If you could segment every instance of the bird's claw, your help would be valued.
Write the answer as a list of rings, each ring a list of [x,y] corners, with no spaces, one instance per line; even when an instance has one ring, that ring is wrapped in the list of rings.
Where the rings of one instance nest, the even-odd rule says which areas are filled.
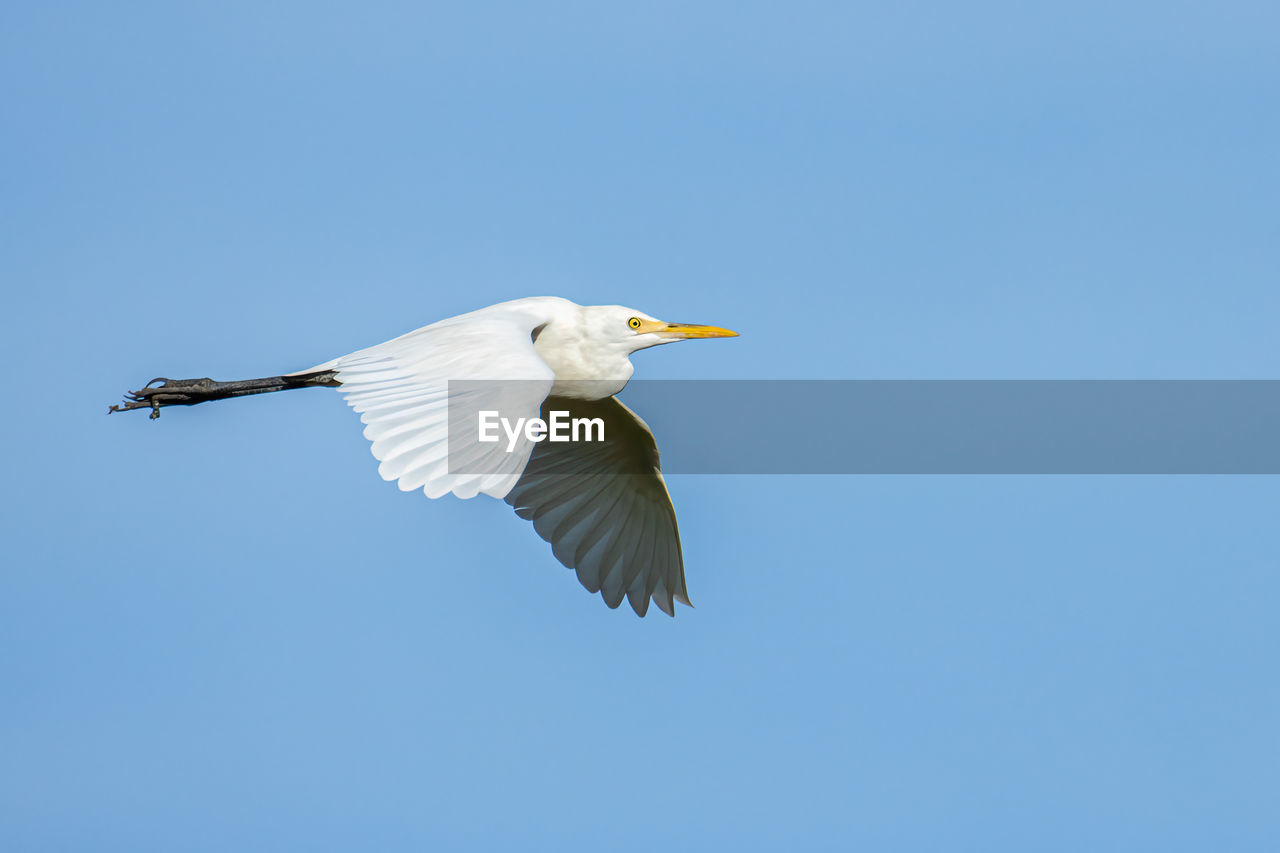
[[[149,419],[153,420],[159,418],[161,406],[179,404],[191,404],[194,393],[205,390],[214,383],[210,379],[174,380],[163,377],[157,377],[138,390],[127,392],[124,396],[124,404],[110,405],[108,414],[146,408],[150,409]]]

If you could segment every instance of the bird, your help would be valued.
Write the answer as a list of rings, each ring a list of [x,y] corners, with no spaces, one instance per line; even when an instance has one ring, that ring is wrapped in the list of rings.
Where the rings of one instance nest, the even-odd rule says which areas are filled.
[[[238,381],[156,378],[108,409],[110,413],[149,408],[152,420],[167,406],[190,406],[221,399],[313,387],[336,387],[360,417],[381,477],[405,491],[421,490],[428,498],[489,496],[507,502],[550,546],[557,561],[575,572],[581,585],[616,610],[624,599],[641,618],[652,603],[672,617],[677,602],[691,607],[676,516],[662,473],[657,443],[647,424],[616,397],[634,374],[630,356],[639,350],[683,340],[737,337],[737,332],[714,326],[667,322],[637,310],[617,305],[583,306],[561,297],[543,296],[507,301],[435,322],[388,341],[289,374]]]

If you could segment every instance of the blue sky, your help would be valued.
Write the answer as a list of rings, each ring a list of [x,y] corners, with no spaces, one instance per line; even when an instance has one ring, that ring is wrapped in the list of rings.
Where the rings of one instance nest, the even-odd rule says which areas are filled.
[[[741,330],[742,338],[661,348],[637,355],[638,376],[714,378],[1276,378],[1280,294],[1280,55],[1275,4],[802,4],[487,5],[15,3],[0,11],[0,275],[9,307],[4,568],[0,574],[0,845],[7,850],[554,849],[982,849],[1265,850],[1280,831],[1277,480],[1263,477],[672,477],[695,610],[642,621],[589,597],[504,503],[425,500],[382,483],[354,417],[331,391],[300,392],[169,412],[158,422],[104,415],[108,402],[155,375],[239,378],[299,369],[492,301],[547,293]]]

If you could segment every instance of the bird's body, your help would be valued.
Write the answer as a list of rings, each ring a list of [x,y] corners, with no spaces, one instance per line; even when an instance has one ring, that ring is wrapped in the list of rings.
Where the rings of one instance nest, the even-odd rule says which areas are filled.
[[[389,341],[281,377],[225,383],[202,380],[171,381],[135,392],[119,410],[150,407],[154,418],[164,405],[190,405],[215,399],[303,387],[337,386],[361,417],[382,477],[435,498],[450,493],[465,499],[482,493],[509,501],[552,546],[559,561],[576,570],[583,584],[615,608],[625,596],[642,616],[650,599],[671,615],[674,601],[688,602],[675,517],[659,470],[657,448],[646,425],[614,398],[632,376],[631,352],[687,338],[734,336],[716,327],[666,323],[622,306],[581,306],[558,297],[534,297],[502,303],[434,323]],[[558,411],[582,413],[603,423],[601,441],[558,444],[527,434],[512,435],[511,442],[490,442],[474,427],[485,413],[505,414],[524,421]]]

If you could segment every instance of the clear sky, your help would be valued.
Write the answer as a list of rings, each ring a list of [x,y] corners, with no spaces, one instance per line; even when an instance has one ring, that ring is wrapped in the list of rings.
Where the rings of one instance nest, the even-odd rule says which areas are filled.
[[[458,4],[248,2],[7,3],[0,12],[0,275],[5,299],[4,552],[0,583],[0,847],[7,851],[655,849],[1271,850],[1280,834],[1280,539],[1276,477],[672,477],[695,610],[640,620],[587,594],[506,504],[406,496],[379,479],[356,417],[327,389],[143,415],[105,417],[106,405],[153,376],[241,378],[303,368],[456,313],[517,296],[552,294],[741,330],[742,338],[665,347],[636,356],[639,376],[724,378],[1277,378],[1280,307],[1280,18],[1275,2]]]

